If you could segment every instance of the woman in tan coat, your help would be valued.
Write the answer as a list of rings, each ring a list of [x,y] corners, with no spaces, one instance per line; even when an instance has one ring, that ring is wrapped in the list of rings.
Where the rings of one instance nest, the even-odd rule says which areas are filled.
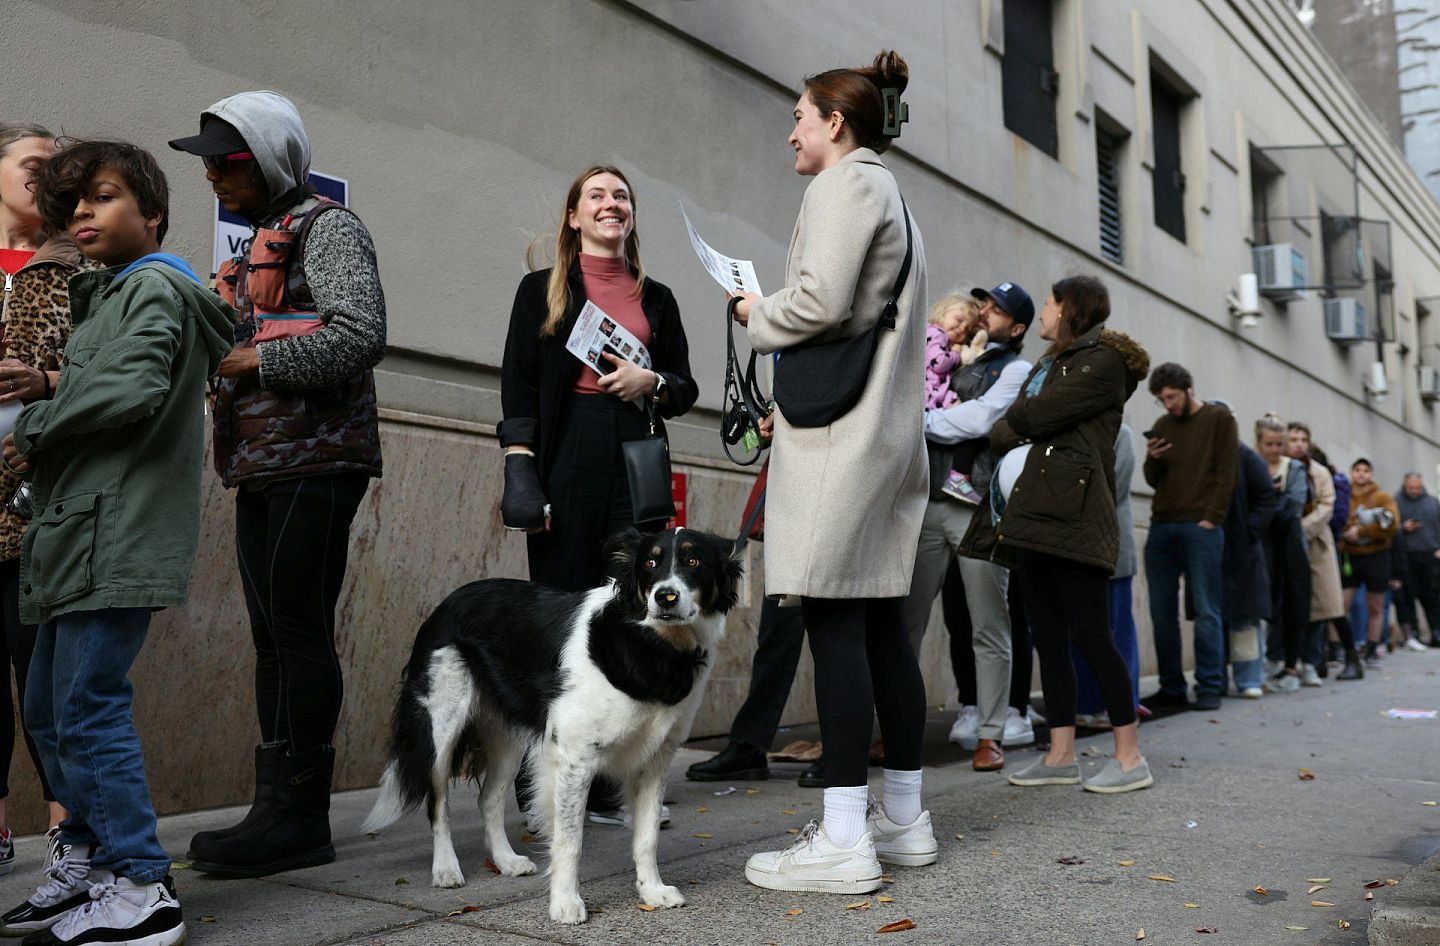
[[[824,427],[798,427],[777,411],[768,487],[765,560],[767,594],[800,598],[815,664],[826,786],[823,826],[812,823],[789,850],[753,855],[745,870],[749,881],[770,889],[863,893],[880,887],[881,863],[929,864],[937,853],[929,816],[919,804],[924,685],[902,618],[928,491],[928,465],[923,439],[924,336],[926,324],[926,272],[919,230],[907,216],[896,181],[879,157],[899,131],[899,98],[909,74],[902,58],[883,52],[870,67],[832,70],[809,78],[794,112],[795,171],[814,178],[806,190],[790,246],[785,287],[769,297],[744,296],[735,307],[753,348],[767,354],[811,342],[854,337],[877,325],[911,250],[894,330],[882,330],[863,394],[852,409]],[[867,817],[866,757],[873,710],[879,717],[885,748],[884,806]]]
[[[1287,454],[1307,465],[1312,501],[1311,507],[1302,518],[1311,573],[1311,604],[1310,623],[1305,636],[1302,654],[1307,671],[1313,671],[1317,681],[1326,671],[1326,630],[1332,621],[1339,623],[1339,638],[1345,652],[1346,667],[1336,679],[1363,679],[1363,671],[1350,629],[1345,607],[1334,535],[1330,525],[1337,500],[1332,471],[1314,457],[1309,427],[1299,422],[1290,422],[1287,429]]]

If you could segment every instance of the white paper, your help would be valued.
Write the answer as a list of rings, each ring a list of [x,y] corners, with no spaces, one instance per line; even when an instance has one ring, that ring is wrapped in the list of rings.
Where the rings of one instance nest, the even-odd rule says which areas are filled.
[[[17,399],[0,404],[0,439],[2,439],[13,431],[19,414],[25,405]]]
[[[588,299],[577,317],[576,323],[566,343],[566,349],[600,374],[607,373],[600,368],[611,364],[601,358],[602,351],[608,351],[643,368],[651,369],[651,357],[646,348],[635,335]]]
[[[728,292],[742,291],[762,294],[752,261],[734,259],[719,253],[711,247],[700,237],[681,204],[681,209],[693,247],[702,264],[717,282]]]
[[[1395,719],[1437,719],[1437,710],[1406,709],[1400,708],[1393,708],[1388,711],[1386,715]]]

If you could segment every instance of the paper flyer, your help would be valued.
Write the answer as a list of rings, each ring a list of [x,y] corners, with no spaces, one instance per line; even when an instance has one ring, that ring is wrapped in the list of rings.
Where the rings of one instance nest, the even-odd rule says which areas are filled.
[[[752,261],[733,259],[717,252],[702,239],[686,214],[682,202],[680,206],[693,247],[702,264],[715,280],[728,292],[742,291],[762,294]]]
[[[587,300],[566,343],[567,350],[602,375],[613,369],[611,363],[601,358],[601,352],[608,351],[643,368],[651,369],[651,356],[635,335],[593,303]]]

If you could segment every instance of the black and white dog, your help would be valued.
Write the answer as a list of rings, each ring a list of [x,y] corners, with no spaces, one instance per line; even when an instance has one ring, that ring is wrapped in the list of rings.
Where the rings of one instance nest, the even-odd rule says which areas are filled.
[[[684,528],[643,536],[633,530],[611,539],[605,550],[612,578],[603,588],[568,594],[531,582],[495,579],[469,583],[451,594],[421,626],[404,676],[393,722],[391,754],[379,797],[362,830],[376,832],[426,801],[433,832],[432,885],[457,888],[465,883],[451,840],[447,795],[450,781],[466,769],[481,784],[480,801],[491,859],[504,876],[534,873],[536,864],[511,848],[503,823],[507,794],[527,753],[534,777],[535,802],[551,850],[550,915],[558,923],[581,923],[588,917],[577,884],[587,790],[597,772],[623,780],[633,823],[637,890],[645,904],[657,907],[683,906],[684,896],[659,878],[656,852],[665,773],[698,708],[729,610],[736,604],[742,568],[728,539]]]

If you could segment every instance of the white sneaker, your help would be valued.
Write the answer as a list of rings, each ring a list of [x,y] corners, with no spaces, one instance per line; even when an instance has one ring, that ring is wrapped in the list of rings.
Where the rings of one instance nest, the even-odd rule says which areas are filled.
[[[929,811],[922,811],[913,823],[907,826],[898,825],[888,818],[881,803],[872,796],[867,813],[867,829],[872,839],[876,857],[881,863],[905,866],[926,866],[936,862],[938,855],[938,848]]]
[[[1033,744],[1035,740],[1033,724],[1027,716],[1023,716],[1013,707],[1007,706],[1001,743],[1002,747],[1008,748]]]
[[[587,820],[593,824],[609,826],[622,826],[628,828],[633,828],[633,817],[626,804],[616,811],[610,812],[603,812],[591,811],[587,812]],[[661,808],[660,829],[669,828],[671,821],[671,813],[668,806],[662,804]]]
[[[1048,725],[1045,717],[1039,713],[1031,706],[1027,706],[1026,717],[1033,726],[1038,725]]]
[[[1267,679],[1275,677],[1281,673],[1284,669],[1284,665],[1282,661],[1266,659],[1264,667],[1264,674]]]
[[[113,882],[97,884],[89,890],[90,902],[61,916],[49,932],[61,943],[103,943],[124,946],[174,946],[185,941],[185,928],[179,903],[168,880],[138,884],[125,877],[116,877]]]
[[[1267,691],[1277,693],[1292,693],[1300,690],[1301,684],[1299,676],[1281,671],[1279,675],[1267,682],[1265,686]]]
[[[754,854],[747,860],[745,878],[754,885],[771,890],[853,894],[870,893],[882,885],[882,872],[871,835],[866,830],[852,848],[842,848],[831,841],[821,825],[812,819],[805,827],[796,841],[784,850]]]
[[[77,859],[67,855],[44,869],[46,879],[29,898],[0,917],[0,935],[11,937],[25,936],[30,933],[50,928],[64,915],[90,902],[89,890],[95,885],[114,882],[114,875],[103,869],[91,868],[89,859]]]
[[[978,709],[973,705],[961,706],[958,716],[949,733],[949,741],[968,751],[974,751],[978,745]]]
[[[1302,664],[1301,685],[1307,687],[1319,687],[1323,686],[1323,681],[1318,674],[1317,668],[1313,664]]]
[[[1240,694],[1242,698],[1256,700],[1263,698],[1264,690],[1260,687],[1247,687],[1242,689]]]
[[[1409,637],[1404,644],[1405,649],[1416,652],[1428,652],[1429,648],[1414,637]]]

